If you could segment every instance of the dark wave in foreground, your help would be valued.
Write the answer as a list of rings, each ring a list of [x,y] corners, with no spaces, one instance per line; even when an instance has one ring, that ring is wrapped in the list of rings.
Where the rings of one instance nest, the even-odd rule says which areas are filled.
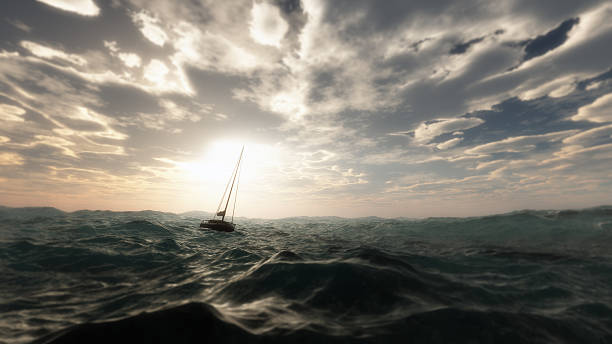
[[[230,322],[222,321],[223,315],[210,305],[203,303],[190,303],[181,306],[111,322],[79,325],[44,338],[35,343],[114,343],[119,342],[142,343],[206,343],[210,342],[229,343],[398,343],[410,342],[423,343],[546,343],[557,342],[580,343],[606,343],[612,341],[612,335],[599,336],[566,320],[553,320],[540,316],[527,314],[519,315],[511,313],[467,311],[449,308],[420,313],[399,319],[378,330],[384,332],[374,335],[365,332],[351,336],[340,336],[328,335],[305,329],[274,331],[261,335],[256,335]]]
[[[49,208],[0,209],[0,315],[0,338],[7,343],[70,343],[149,342],[191,343],[206,342],[275,343],[405,343],[612,343],[612,206],[573,211],[525,211],[475,218],[384,219],[297,218],[276,220],[240,220],[235,233],[222,233],[199,230],[199,217],[147,211],[136,212],[83,211],[66,213]]]

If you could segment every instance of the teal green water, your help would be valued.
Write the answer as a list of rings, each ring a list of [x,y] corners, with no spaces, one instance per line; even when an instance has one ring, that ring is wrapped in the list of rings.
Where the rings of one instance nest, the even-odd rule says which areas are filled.
[[[93,342],[113,339],[111,334],[138,341],[159,338],[179,343],[212,340],[246,342],[399,342],[516,343],[612,343],[612,206],[575,211],[522,211],[509,214],[470,218],[390,219],[293,218],[278,220],[238,219],[236,233],[202,231],[198,227],[203,215],[138,212],[80,211],[67,214],[52,208],[0,208],[0,343],[51,342]]]

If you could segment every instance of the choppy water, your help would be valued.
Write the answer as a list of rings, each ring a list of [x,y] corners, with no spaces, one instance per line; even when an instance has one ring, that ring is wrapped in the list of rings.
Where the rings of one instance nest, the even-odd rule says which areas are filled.
[[[326,343],[374,342],[463,343],[612,343],[612,206],[576,211],[526,211],[478,218],[382,219],[297,218],[278,220],[238,220],[237,231],[231,234],[198,230],[201,216],[193,213],[180,215],[147,211],[137,212],[80,211],[67,214],[51,208],[0,208],[0,342],[11,343],[39,342],[80,343],[124,341],[187,343],[191,342]]]

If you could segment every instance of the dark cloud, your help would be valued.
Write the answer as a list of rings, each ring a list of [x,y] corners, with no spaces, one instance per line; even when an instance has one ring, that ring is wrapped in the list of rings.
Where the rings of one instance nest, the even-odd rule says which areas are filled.
[[[484,40],[485,37],[479,37],[466,42],[455,45],[449,52],[449,54],[462,54],[466,52],[470,47],[471,46]]]
[[[65,155],[63,150],[59,147],[43,143],[39,143],[30,147],[15,150],[26,158],[23,166],[19,167],[21,170],[29,172],[40,172],[44,173],[48,170],[50,166],[61,167],[72,167],[79,164],[77,158]]]
[[[135,87],[125,85],[113,84],[107,84],[99,87],[99,91],[98,95],[101,101],[100,105],[94,107],[94,109],[107,115],[115,117],[131,117],[135,116],[139,113],[159,113],[162,109],[159,104],[159,99],[154,95]]]
[[[276,3],[283,12],[287,14],[290,14],[295,11],[302,11],[301,2],[300,0],[276,0]]]
[[[26,112],[23,116],[26,121],[27,121],[30,128],[35,128],[43,130],[51,130],[59,127],[36,111],[26,110]]]
[[[497,141],[503,138],[530,135],[538,135],[567,130],[578,129],[584,130],[592,128],[596,125],[588,123],[579,123],[569,120],[570,116],[576,113],[578,108],[593,101],[597,96],[588,94],[581,96],[558,99],[545,97],[528,101],[515,98],[508,99],[494,106],[492,110],[473,112],[466,117],[476,117],[486,121],[479,126],[463,131],[463,141],[458,145],[466,147]],[[432,143],[439,143],[453,138],[452,133],[447,133],[436,138]]]
[[[396,113],[400,116],[405,116],[406,123],[411,126],[429,118],[438,118],[465,112],[467,108],[467,103],[471,97],[475,97],[473,86],[485,77],[498,72],[514,62],[512,55],[508,53],[507,49],[502,48],[489,50],[475,57],[462,71],[452,78],[440,80],[425,80],[405,88],[403,95],[404,104],[412,110],[408,113]]]
[[[589,86],[599,82],[606,81],[612,79],[612,67],[611,69],[604,73],[598,75],[592,78],[589,78],[585,80],[580,81],[577,85],[577,89],[582,90],[583,90]]]
[[[89,132],[104,131],[105,127],[101,124],[97,122],[90,121],[70,118],[58,118],[57,120],[68,128],[73,129],[79,131]]]
[[[559,26],[543,35],[541,35],[527,42],[524,49],[525,53],[524,59],[525,61],[544,54],[562,45],[568,39],[568,33],[575,25],[579,23],[579,18],[573,18],[562,22]]]
[[[345,96],[344,92],[348,89],[347,85],[348,81],[342,78],[338,77],[339,69],[331,68],[324,68],[316,71],[313,75],[311,80],[312,84],[308,98],[310,102],[315,103],[323,102],[330,98],[336,98]]]
[[[414,52],[418,52],[422,44],[432,39],[430,38],[425,38],[411,44],[410,46],[413,50]]]
[[[326,3],[325,12],[325,21],[333,25],[338,25],[348,18],[352,18],[351,24],[337,27],[345,38],[356,38],[362,35],[388,34],[392,31],[410,28],[418,29],[422,26],[441,27],[463,23],[478,22],[508,14],[525,15],[533,18],[543,25],[557,23],[561,20],[599,4],[601,0],[569,1],[563,1],[547,0],[534,2],[525,0],[507,2],[508,10],[503,13],[499,11],[501,7],[477,1],[429,1],[425,0],[413,1],[392,0],[379,2],[364,0],[337,0]],[[505,29],[499,28],[495,34],[500,34]],[[361,19],[355,22],[356,17]]]
[[[338,23],[350,17],[354,17],[356,13],[363,14],[362,19],[357,23],[349,25],[341,29],[345,35],[358,39],[359,34],[379,34],[385,31],[391,31],[402,28],[406,24],[413,24],[419,21],[419,17],[427,17],[440,19],[451,14],[455,7],[452,1],[411,1],[393,0],[378,2],[374,2],[366,0],[341,0],[330,2],[326,8],[326,21],[332,23]],[[473,15],[477,15],[484,6],[473,7]]]
[[[295,50],[299,49],[300,42],[299,41],[299,36],[308,19],[303,10],[300,0],[276,0],[276,4],[281,10],[281,14],[285,20],[289,25],[289,29],[284,38],[284,44],[288,46],[290,50]]]
[[[249,87],[249,80],[245,77],[226,75],[221,73],[190,68],[187,73],[200,101],[206,103],[214,104],[213,113],[221,113],[228,116],[228,120],[223,122],[208,121],[210,125],[214,127],[218,126],[229,127],[228,130],[235,131],[241,131],[247,128],[254,129],[272,127],[279,125],[283,121],[278,116],[261,110],[254,104],[248,101],[240,101],[234,97],[234,90]]]

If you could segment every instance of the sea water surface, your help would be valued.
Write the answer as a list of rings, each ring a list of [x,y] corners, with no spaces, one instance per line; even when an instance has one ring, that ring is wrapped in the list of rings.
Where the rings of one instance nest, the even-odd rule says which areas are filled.
[[[67,213],[51,208],[0,208],[0,343],[96,343],[131,342],[343,343],[612,343],[612,207],[607,206],[575,211],[521,211],[500,215],[466,218],[391,219],[293,218],[278,220],[237,219],[237,232],[225,233],[199,230],[198,226],[204,215],[196,213],[176,214],[149,211],[135,212],[81,211]]]

